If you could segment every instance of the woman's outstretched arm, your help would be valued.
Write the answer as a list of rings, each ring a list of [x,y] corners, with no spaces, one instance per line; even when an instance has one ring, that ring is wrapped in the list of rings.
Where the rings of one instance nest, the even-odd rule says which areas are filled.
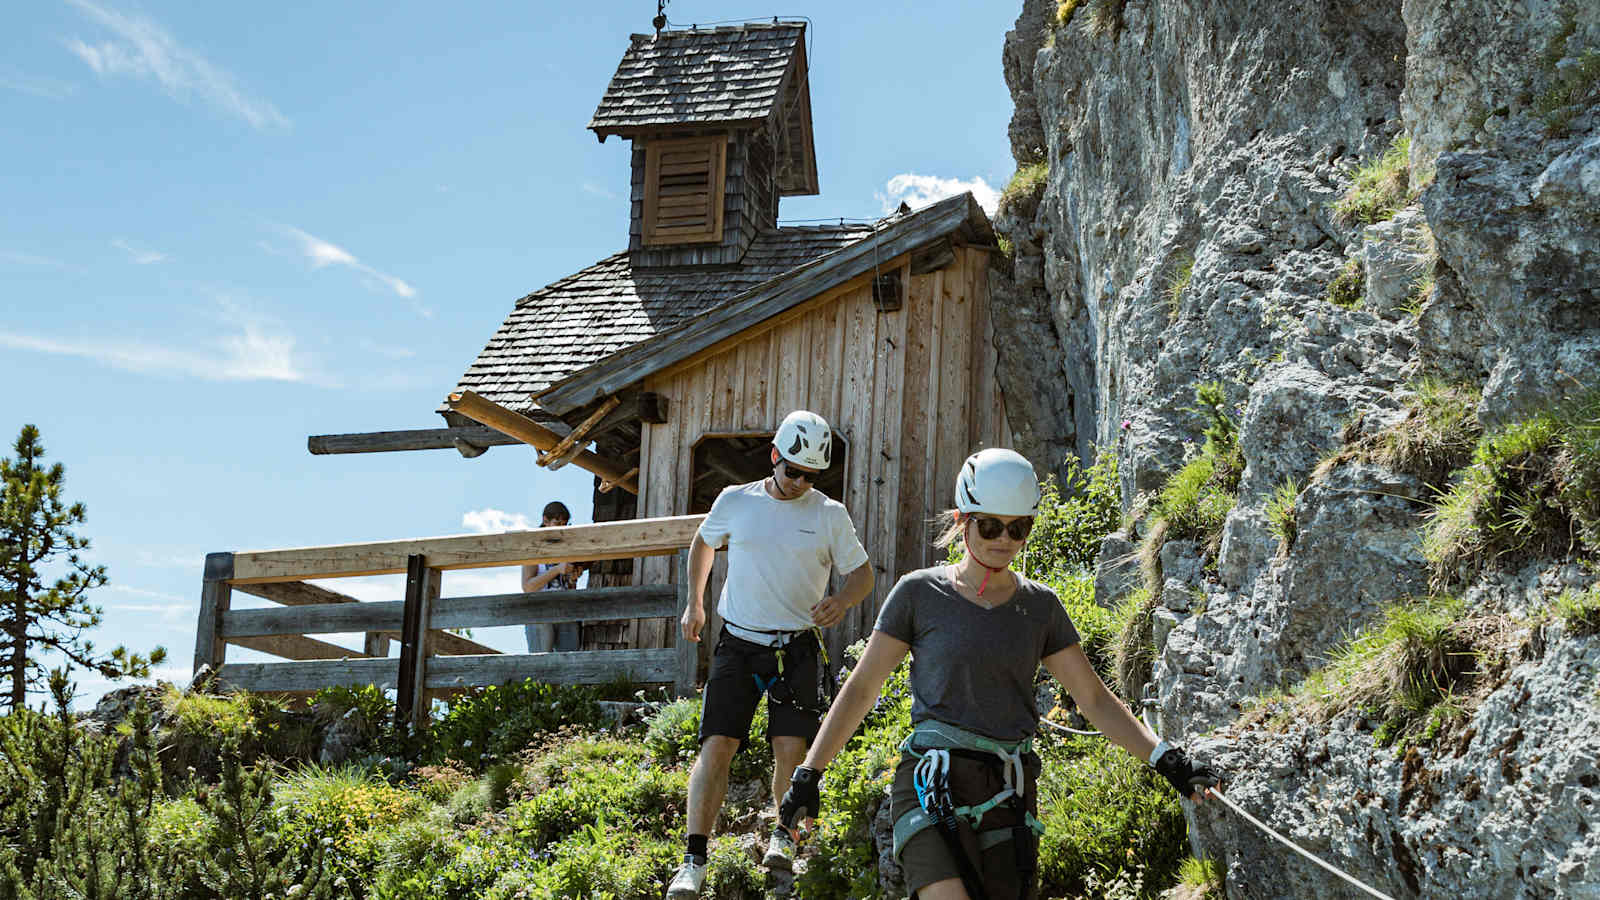
[[[825,768],[849,740],[873,706],[886,680],[910,650],[909,644],[876,630],[871,635],[861,658],[828,711],[813,742],[803,765],[818,771]]]

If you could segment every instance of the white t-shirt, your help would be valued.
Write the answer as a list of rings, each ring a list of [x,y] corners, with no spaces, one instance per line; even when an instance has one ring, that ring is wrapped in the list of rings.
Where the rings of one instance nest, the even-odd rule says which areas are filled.
[[[812,626],[811,610],[826,594],[830,567],[844,576],[869,562],[844,505],[813,489],[795,500],[777,500],[767,492],[764,480],[723,489],[697,532],[702,541],[713,548],[728,546],[727,574],[717,608],[720,615],[738,626],[761,630],[798,631]]]

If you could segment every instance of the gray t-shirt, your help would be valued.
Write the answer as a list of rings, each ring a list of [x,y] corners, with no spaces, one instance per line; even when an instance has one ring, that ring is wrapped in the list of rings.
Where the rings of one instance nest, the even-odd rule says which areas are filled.
[[[886,599],[874,628],[911,645],[912,722],[933,718],[998,740],[1016,741],[1032,735],[1038,726],[1034,682],[1041,659],[1080,642],[1078,632],[1052,589],[1018,575],[1018,588],[1010,601],[993,609],[984,609],[961,596],[950,579],[947,565],[909,572],[899,580]]]

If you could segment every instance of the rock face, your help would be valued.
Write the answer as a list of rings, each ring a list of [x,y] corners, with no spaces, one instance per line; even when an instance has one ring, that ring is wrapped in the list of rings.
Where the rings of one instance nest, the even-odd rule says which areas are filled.
[[[1221,382],[1247,464],[1214,560],[1195,544],[1163,554],[1156,675],[1162,731],[1184,741],[1222,728],[1205,751],[1230,773],[1230,797],[1333,863],[1397,897],[1600,897],[1600,830],[1587,826],[1597,794],[1595,676],[1600,643],[1544,625],[1504,682],[1476,707],[1461,745],[1394,756],[1355,716],[1274,734],[1234,725],[1251,699],[1298,682],[1387,604],[1429,591],[1418,534],[1434,493],[1414,475],[1359,460],[1313,470],[1344,444],[1398,422],[1424,376],[1481,389],[1478,421],[1491,428],[1600,378],[1600,6],[1575,0],[1347,2],[1343,0],[1084,0],[1066,25],[1055,24],[1055,5],[1026,1],[1002,58],[1017,110],[1009,132],[1019,167],[1044,157],[1049,171],[1037,193],[1014,196],[995,219],[1013,258],[992,274],[1002,385],[1014,397],[1018,447],[1044,468],[1116,444],[1126,509],[1160,486],[1195,451],[1205,419],[1193,407],[1198,383]],[[1213,803],[1194,816],[1198,846],[1228,862],[1228,895],[1237,898],[1356,895]],[[1334,214],[1358,167],[1379,157],[1409,138],[1409,178],[1395,211],[1367,225]],[[1469,596],[1514,618],[1566,586],[1594,582],[1594,571],[1536,560],[1518,589],[1485,576]],[[1269,495],[1292,479],[1300,488],[1292,547],[1272,533],[1265,509]],[[1127,592],[1129,534],[1106,546],[1097,588]],[[1329,285],[1346,270],[1360,276],[1355,298],[1333,303]]]

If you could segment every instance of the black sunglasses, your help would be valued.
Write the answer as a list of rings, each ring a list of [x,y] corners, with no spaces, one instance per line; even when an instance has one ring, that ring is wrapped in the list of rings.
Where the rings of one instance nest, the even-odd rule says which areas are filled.
[[[803,480],[814,485],[823,472],[811,471],[798,468],[792,463],[786,460],[780,460],[780,465],[786,477],[795,481]]]
[[[977,515],[972,517],[981,538],[988,540],[998,539],[1003,532],[1015,541],[1024,541],[1030,533],[1034,523],[1033,517],[1018,518],[1006,523],[994,517]]]

